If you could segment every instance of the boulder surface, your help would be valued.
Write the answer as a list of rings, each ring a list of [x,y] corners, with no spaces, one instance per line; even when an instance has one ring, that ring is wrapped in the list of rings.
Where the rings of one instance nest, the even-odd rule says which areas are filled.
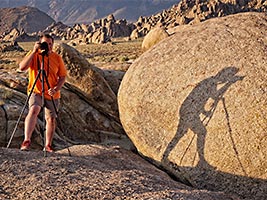
[[[235,193],[246,199],[267,199],[267,193],[267,158],[267,119],[267,69],[266,65],[267,47],[266,33],[267,29],[267,18],[265,14],[252,12],[233,15],[227,17],[211,19],[199,24],[181,26],[176,29],[174,34],[146,52],[133,63],[126,73],[120,86],[118,96],[120,118],[126,132],[141,154],[167,170],[181,180],[197,188],[205,188]]]
[[[157,27],[155,28],[150,31],[149,32],[144,38],[144,39],[142,43],[142,50],[145,51],[147,50],[162,40],[168,37],[169,35],[167,31],[162,27]]]
[[[101,70],[93,65],[87,61],[85,57],[81,55],[81,53],[74,48],[64,43],[59,43],[55,45],[55,51],[62,56],[67,69],[68,70],[67,81],[68,82],[75,86],[78,90],[82,90],[89,101],[93,104],[100,110],[107,113],[111,117],[119,122],[118,113],[117,98],[115,94],[109,85],[101,74]]]
[[[233,196],[219,192],[215,192],[204,190],[198,190],[174,181],[165,173],[155,167],[147,162],[139,156],[129,151],[116,147],[109,147],[98,145],[76,145],[69,148],[71,155],[70,157],[66,148],[62,150],[44,157],[42,152],[36,151],[23,152],[16,149],[10,149],[0,148],[0,199],[14,199],[18,200],[25,199],[121,199],[179,199],[190,200],[194,199],[198,200],[202,199],[209,200],[239,200]]]

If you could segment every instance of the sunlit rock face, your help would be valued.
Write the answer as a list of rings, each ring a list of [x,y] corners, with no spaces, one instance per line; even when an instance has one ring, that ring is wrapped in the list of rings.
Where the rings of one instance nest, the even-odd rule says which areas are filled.
[[[266,14],[243,13],[221,18],[212,19],[195,25],[180,26],[176,29],[174,34],[146,52],[132,65],[126,73],[120,86],[118,97],[120,118],[125,130],[141,154],[158,164],[183,181],[196,187],[229,192],[238,194],[244,198],[262,199],[267,198],[266,172],[267,166],[267,119],[267,76],[266,71],[267,41],[266,37],[267,25]]]

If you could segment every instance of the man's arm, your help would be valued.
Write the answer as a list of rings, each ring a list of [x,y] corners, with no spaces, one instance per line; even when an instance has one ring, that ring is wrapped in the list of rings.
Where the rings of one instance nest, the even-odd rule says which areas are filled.
[[[64,75],[63,77],[59,77],[57,85],[54,87],[49,89],[48,92],[49,95],[52,96],[58,91],[62,88],[65,82],[66,77]]]
[[[23,59],[19,64],[19,69],[22,71],[24,71],[28,69],[29,67],[29,65],[34,56],[34,55],[38,50],[38,49],[40,46],[39,42],[36,42],[34,46],[32,51],[31,51],[29,55],[26,55]]]
[[[57,85],[54,87],[54,90],[59,91],[63,86],[65,82],[66,77],[65,76],[63,77],[59,77]]]

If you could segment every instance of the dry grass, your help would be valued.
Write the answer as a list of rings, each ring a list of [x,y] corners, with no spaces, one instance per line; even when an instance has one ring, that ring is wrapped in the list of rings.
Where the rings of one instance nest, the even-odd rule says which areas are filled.
[[[141,49],[142,39],[131,41],[127,41],[123,38],[115,39],[112,43],[102,44],[97,44],[79,45],[74,47],[86,57],[89,62],[101,68],[105,68],[121,70],[125,71],[134,60],[139,57],[142,53]],[[26,52],[16,52],[16,51],[1,53],[0,56],[0,69],[14,69],[18,67],[18,64],[27,52],[33,48],[34,42],[19,42],[19,44]]]
[[[75,47],[77,50],[84,54],[88,61],[93,63],[96,62],[104,62],[109,63],[114,62],[112,63],[120,62],[120,63],[129,61],[130,60],[134,60],[141,55],[141,46],[142,40],[126,41],[125,42],[122,38],[121,40],[115,41],[111,43],[103,44],[94,44],[82,45]]]
[[[4,52],[6,53],[1,53],[0,56],[0,69],[8,69],[6,70],[14,69],[18,67],[18,64],[21,59],[24,55],[23,52]]]

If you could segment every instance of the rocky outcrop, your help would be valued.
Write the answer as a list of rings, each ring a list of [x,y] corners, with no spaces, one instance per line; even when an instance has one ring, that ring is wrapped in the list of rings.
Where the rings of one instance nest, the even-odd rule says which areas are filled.
[[[68,40],[72,40],[68,43],[73,45],[82,44],[94,43],[99,44],[110,42],[112,37],[128,37],[131,33],[134,28],[133,24],[128,24],[126,20],[116,20],[112,14],[106,17],[98,20],[90,24],[76,24],[72,26],[67,26],[60,22],[54,22],[52,23],[44,29],[41,29],[33,33],[29,34],[23,29],[14,28],[10,31],[6,31],[0,38],[3,41],[30,41],[38,39],[39,32],[45,32],[51,34],[55,39]]]
[[[164,27],[168,29],[181,25],[188,24],[193,24],[201,22],[211,18],[217,17],[221,17],[236,13],[253,11],[256,12],[267,12],[267,5],[266,1],[252,0],[247,0],[243,1],[237,0],[212,0],[208,1],[204,0],[182,0],[179,4],[173,5],[173,7],[169,9],[164,10],[157,14],[147,17],[141,17],[133,24],[143,33],[145,29],[148,33],[153,27]],[[147,34],[141,33],[139,34],[143,36]]]
[[[179,199],[190,200],[194,199],[217,200],[237,200],[237,198],[220,192],[215,192],[204,190],[197,190],[174,181],[165,173],[156,168],[132,152],[116,147],[109,147],[98,145],[77,145],[69,148],[71,155],[70,157],[66,148],[44,158],[43,153],[37,151],[23,152],[13,149],[8,149],[0,148],[0,180],[1,178],[0,186],[1,190],[0,195],[0,199],[38,199],[41,197],[43,199]],[[52,187],[54,189],[47,189]]]
[[[70,27],[66,25],[61,22],[55,22],[53,23],[47,27],[46,28],[43,32],[45,32],[49,33],[56,39],[62,39],[65,35],[68,30],[70,30]]]
[[[0,42],[0,52],[16,51],[20,51],[23,52],[24,50],[16,41],[15,42],[5,43],[1,44]]]
[[[128,24],[126,20],[116,20],[114,16],[110,15],[106,17],[87,25],[85,24],[77,24],[72,27],[73,28],[68,29],[62,37],[65,40],[74,40],[69,43],[81,44],[96,43],[105,43],[110,42],[112,37],[129,37],[133,29],[134,28],[132,24]]]
[[[123,78],[118,95],[120,118],[125,130],[141,154],[167,170],[181,180],[198,188],[205,188],[239,194],[244,199],[266,199],[267,190],[266,175],[267,162],[266,129],[267,101],[266,52],[267,40],[266,42],[267,19],[265,14],[249,12],[211,20],[191,26],[181,26],[176,29],[176,33],[152,48],[139,57],[130,67]]]
[[[38,37],[36,33],[32,35],[30,35],[27,33],[22,29],[23,30],[17,30],[19,29],[15,28],[10,31],[10,32],[5,34],[2,39],[3,42],[20,42],[37,41],[38,39]]]
[[[200,0],[196,0],[192,3],[193,2],[188,0],[184,0],[180,2],[180,3],[177,7],[177,9],[183,17],[184,18],[179,20],[181,21],[185,21],[182,19],[191,23],[189,24],[196,23],[215,17],[220,17],[232,14],[243,12],[266,12],[267,10],[267,5],[266,1],[252,0],[221,0],[223,1],[217,0],[208,1]]]
[[[6,10],[8,9],[0,9],[0,16],[3,15],[4,20],[2,20],[5,24],[0,24],[2,32],[0,30],[0,40],[6,37],[10,37],[10,31],[14,28],[18,29],[21,33],[21,30],[25,30],[27,34],[34,32],[33,37],[37,35],[39,31],[44,31],[53,34],[57,39],[72,40],[70,44],[77,45],[77,44],[100,43],[110,42],[111,38],[122,37],[126,37],[133,40],[147,35],[150,30],[156,27],[162,27],[166,29],[170,29],[177,26],[187,24],[193,24],[201,22],[211,18],[224,16],[241,12],[255,11],[256,12],[267,12],[267,6],[266,1],[250,0],[245,1],[233,0],[235,1],[227,0],[220,1],[216,0],[209,1],[203,0],[182,0],[179,4],[173,5],[173,7],[151,16],[147,17],[140,16],[138,20],[134,23],[129,23],[124,19],[120,19],[116,20],[113,14],[111,14],[98,20],[94,21],[90,24],[84,23],[77,23],[72,26],[67,26],[61,23],[47,20],[47,16],[42,16],[45,14],[38,12],[29,7],[23,7]],[[19,38],[22,41],[29,41],[29,36],[25,35]],[[46,22],[38,24],[37,23],[42,20]],[[14,23],[12,20],[16,19]],[[57,4],[55,1],[53,4]],[[24,17],[21,17],[22,13]],[[43,28],[40,27],[41,24]]]
[[[155,28],[150,31],[144,38],[144,39],[142,43],[142,50],[145,51],[147,50],[162,40],[168,37],[169,35],[167,31],[163,28],[157,27],[159,28]]]
[[[85,57],[84,57],[75,49],[63,43],[55,45],[55,51],[61,55],[68,71],[67,81],[78,88],[80,90],[84,92],[84,94],[90,102],[96,106],[96,108],[102,111],[115,120],[119,122],[117,102],[117,98],[116,96],[104,78],[100,73],[98,68],[88,62]]]

